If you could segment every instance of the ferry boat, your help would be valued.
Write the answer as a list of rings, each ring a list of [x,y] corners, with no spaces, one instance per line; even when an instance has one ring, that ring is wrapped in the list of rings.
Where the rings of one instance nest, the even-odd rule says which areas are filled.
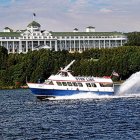
[[[85,93],[89,92],[94,94],[103,95],[113,95],[114,93],[114,85],[112,80],[111,77],[92,77],[76,76],[76,77],[72,75],[71,71],[68,70],[71,65],[76,61],[74,60],[64,68],[61,68],[59,72],[57,74],[53,75],[52,75],[43,83],[27,83],[28,86],[34,95],[39,99],[54,98],[58,96],[65,96],[77,94],[81,93]]]

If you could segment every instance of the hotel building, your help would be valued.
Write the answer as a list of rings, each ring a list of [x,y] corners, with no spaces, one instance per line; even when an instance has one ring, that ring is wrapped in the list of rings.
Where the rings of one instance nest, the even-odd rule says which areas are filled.
[[[4,46],[8,51],[8,53],[26,53],[29,51],[38,50],[42,48],[50,49],[53,50],[57,51],[62,50],[68,50],[69,52],[73,52],[78,51],[76,52],[81,52],[87,49],[96,48],[109,48],[121,46],[125,43],[127,42],[127,38],[123,33],[117,32],[97,32],[95,31],[95,27],[90,26],[86,28],[85,32],[79,32],[77,28],[70,32],[55,32],[51,31],[41,30],[41,26],[38,22],[34,21],[32,21],[27,27],[25,30],[18,30],[14,32],[13,30],[8,27],[4,28],[3,32],[0,32],[0,46]]]

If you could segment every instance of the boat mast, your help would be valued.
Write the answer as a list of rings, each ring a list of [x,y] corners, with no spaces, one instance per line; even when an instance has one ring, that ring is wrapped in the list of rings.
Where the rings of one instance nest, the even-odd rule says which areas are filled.
[[[66,67],[62,70],[67,71],[70,66],[76,61],[74,59],[71,63],[66,66]]]

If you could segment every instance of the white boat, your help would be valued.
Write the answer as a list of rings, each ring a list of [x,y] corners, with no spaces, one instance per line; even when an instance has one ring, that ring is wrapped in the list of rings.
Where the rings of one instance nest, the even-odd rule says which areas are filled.
[[[49,98],[54,98],[58,96],[65,96],[72,95],[76,94],[89,92],[94,94],[103,95],[113,95],[114,93],[114,85],[112,80],[111,77],[93,77],[76,76],[76,77],[72,75],[70,71],[68,70],[70,66],[74,63],[75,60],[72,61],[72,62],[63,69],[61,67],[61,69],[57,74],[53,75],[52,75],[43,83],[27,83],[28,87],[30,88],[32,92],[36,97],[40,99]]]

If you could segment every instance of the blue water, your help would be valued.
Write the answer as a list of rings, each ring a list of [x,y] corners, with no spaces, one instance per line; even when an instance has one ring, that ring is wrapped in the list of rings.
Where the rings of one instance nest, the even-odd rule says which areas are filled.
[[[66,139],[75,140],[140,140],[140,96],[118,96],[110,97],[106,96],[101,98],[97,96],[87,99],[71,99],[48,101],[40,101],[35,98],[28,89],[20,90],[0,90],[0,140],[68,140]]]

